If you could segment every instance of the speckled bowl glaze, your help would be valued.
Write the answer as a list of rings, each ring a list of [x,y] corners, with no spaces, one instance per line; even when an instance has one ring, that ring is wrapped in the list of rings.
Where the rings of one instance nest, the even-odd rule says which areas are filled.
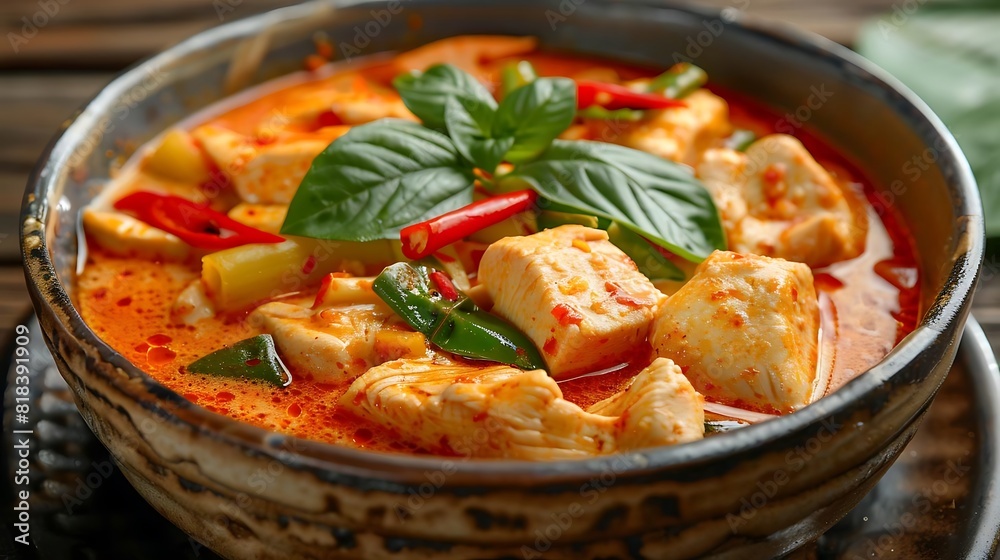
[[[42,159],[27,189],[21,241],[30,289],[44,334],[88,424],[113,454],[126,476],[154,507],[198,541],[229,558],[754,558],[779,556],[816,537],[852,508],[881,476],[913,434],[952,363],[982,259],[984,222],[974,180],[952,137],[920,100],[850,51],[821,38],[752,19],[731,8],[720,13],[644,1],[412,0],[404,2],[319,2],[277,11],[207,31],[122,74],[73,119]],[[73,304],[79,211],[97,191],[120,147],[138,145],[187,114],[246,86],[298,69],[316,31],[324,31],[343,57],[409,48],[444,36],[473,33],[537,35],[544,46],[665,66],[677,60],[695,59],[718,83],[767,102],[793,127],[805,122],[865,168],[885,191],[882,198],[911,223],[923,270],[923,317],[919,326],[885,360],[832,395],[794,414],[691,444],[588,460],[541,463],[464,460],[369,453],[281,436],[208,412],[159,385],[99,339],[84,323]],[[907,172],[915,157],[930,163],[916,178]]]

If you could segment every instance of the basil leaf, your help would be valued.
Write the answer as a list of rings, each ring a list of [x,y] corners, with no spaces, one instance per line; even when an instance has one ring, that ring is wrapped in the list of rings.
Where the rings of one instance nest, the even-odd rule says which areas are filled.
[[[266,334],[253,337],[222,348],[197,360],[186,367],[187,372],[211,375],[220,377],[243,378],[265,381],[279,387],[286,387],[292,383],[291,375],[279,357],[272,336]]]
[[[996,98],[981,106],[958,115],[946,122],[969,162],[979,186],[985,216],[986,236],[992,238],[1000,238],[1000,157],[1000,136],[996,133],[1000,125],[1000,98]],[[915,170],[908,167],[908,177],[912,178]],[[923,161],[918,165],[929,165],[930,161]]]
[[[353,128],[316,157],[293,199],[281,230],[283,234],[333,240],[364,241],[396,237],[402,227],[471,204],[474,175],[461,159],[451,140],[445,135],[408,121],[384,119]]]
[[[746,129],[735,129],[731,134],[724,142],[725,147],[738,151],[744,152],[757,140],[757,136],[753,131]]]
[[[494,112],[491,108],[488,112],[483,110],[484,105],[480,104],[470,110],[456,97],[451,97],[446,100],[445,114],[447,130],[457,149],[463,157],[477,167],[492,173],[514,143],[514,136],[495,138],[491,138]]]
[[[616,223],[612,223],[607,229],[610,242],[624,252],[637,266],[642,274],[651,280],[664,280],[681,281],[685,279],[685,273],[651,244],[635,232],[623,227]]]
[[[522,165],[498,180],[500,190],[514,190],[525,182],[545,198],[564,208],[612,220],[682,257],[695,262],[702,260],[714,250],[726,248],[725,238],[718,212],[708,192],[684,166],[648,153],[616,145],[595,142],[557,140],[536,160]]]
[[[903,18],[890,14],[873,19],[860,30],[857,43],[859,52],[894,75],[917,93],[949,127],[970,163],[980,189],[985,215],[987,237],[1000,237],[1000,162],[997,157],[1000,140],[995,132],[1000,126],[1000,45],[994,37],[1000,22],[1000,9],[993,3],[955,1],[930,4]],[[935,161],[926,155],[915,154],[914,160],[903,168],[906,182],[916,188],[920,173]]]
[[[446,106],[449,98],[458,98],[470,113],[478,116],[488,111],[491,115],[498,105],[490,92],[473,76],[452,65],[446,64],[437,64],[423,72],[415,71],[397,76],[393,82],[407,108],[424,122],[426,126],[438,129],[446,129]]]
[[[503,99],[497,111],[493,125],[493,137],[513,136],[514,144],[504,158],[514,164],[532,159],[544,151],[558,135],[565,131],[572,123],[575,116],[577,103],[575,82],[566,78],[538,78],[516,89]]]

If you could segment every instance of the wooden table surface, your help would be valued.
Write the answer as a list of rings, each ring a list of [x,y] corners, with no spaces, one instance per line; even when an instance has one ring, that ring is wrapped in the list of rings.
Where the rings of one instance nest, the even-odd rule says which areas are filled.
[[[17,215],[26,179],[41,151],[61,123],[124,67],[203,29],[272,8],[293,3],[286,0],[56,0],[4,0],[0,5],[0,30],[5,40],[0,48],[0,340],[6,340],[15,325],[31,308],[25,293],[17,240]],[[741,7],[756,16],[783,20],[809,29],[849,45],[861,21],[891,10],[894,0],[847,0],[836,2],[813,0],[713,0],[702,4]],[[1000,347],[1000,256],[988,257],[974,311],[989,333],[995,349]]]

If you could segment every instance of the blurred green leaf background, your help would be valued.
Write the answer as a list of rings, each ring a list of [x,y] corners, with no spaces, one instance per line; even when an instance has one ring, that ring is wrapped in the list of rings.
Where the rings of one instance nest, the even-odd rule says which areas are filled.
[[[982,195],[988,237],[1000,237],[1000,2],[960,1],[923,2],[913,0],[895,5],[891,12],[867,22],[859,32],[855,47],[860,53],[897,77],[928,103],[953,133],[968,159],[979,184]]]

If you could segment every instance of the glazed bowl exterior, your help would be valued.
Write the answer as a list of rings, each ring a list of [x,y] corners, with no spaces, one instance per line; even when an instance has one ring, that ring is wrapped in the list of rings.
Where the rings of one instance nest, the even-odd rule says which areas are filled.
[[[314,2],[231,23],[193,37],[119,76],[72,120],[43,157],[29,185],[22,217],[22,246],[31,295],[47,341],[83,415],[133,485],[161,513],[201,543],[229,558],[765,558],[781,555],[816,537],[849,511],[875,483],[907,443],[952,364],[982,260],[984,219],[974,180],[952,137],[925,105],[891,79],[846,49],[816,36],[753,20],[735,8],[714,12],[647,1],[424,0],[372,1]],[[251,85],[299,69],[318,31],[326,34],[342,59],[412,47],[445,36],[476,33],[537,35],[545,47],[662,66],[688,59],[707,69],[714,82],[767,103],[792,129],[807,124],[868,172],[881,190],[878,200],[910,224],[922,266],[923,317],[917,329],[876,366],[831,395],[791,415],[690,444],[585,460],[538,463],[388,455],[311,442],[268,432],[207,411],[155,382],[96,336],[82,320],[73,303],[80,209],[98,192],[122,146],[137,146],[197,109]],[[925,162],[916,178],[908,170],[916,158]]]

